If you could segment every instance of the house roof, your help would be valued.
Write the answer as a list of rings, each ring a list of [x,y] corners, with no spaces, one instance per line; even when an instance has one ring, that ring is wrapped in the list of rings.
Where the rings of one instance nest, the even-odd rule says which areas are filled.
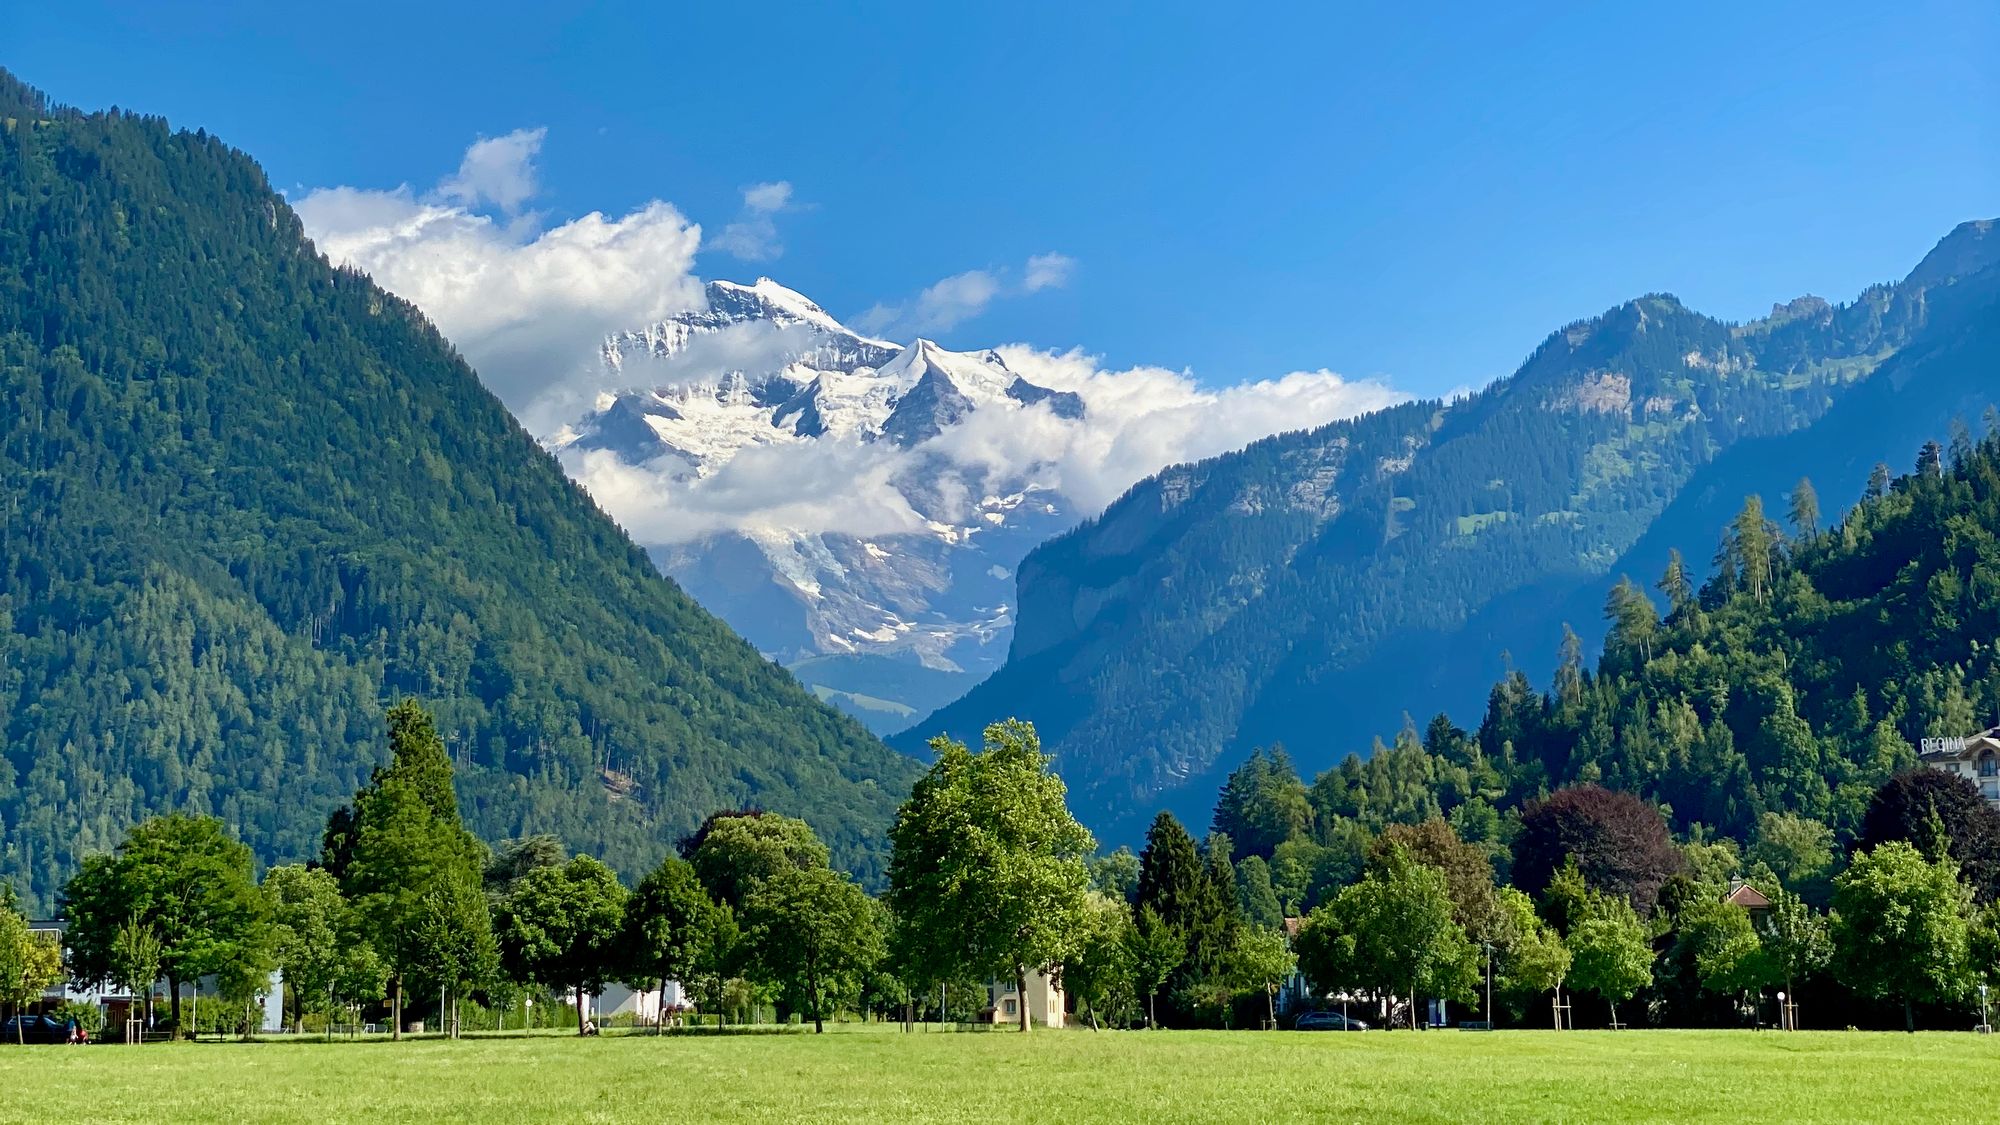
[[[1733,888],[1724,899],[1726,903],[1748,909],[1765,909],[1772,906],[1771,899],[1749,883],[1743,882]]]
[[[1921,743],[1920,761],[1927,764],[1939,764],[1957,761],[1970,761],[1987,752],[2000,752],[2000,727],[1994,727],[1976,734],[1958,738],[1925,738]]]

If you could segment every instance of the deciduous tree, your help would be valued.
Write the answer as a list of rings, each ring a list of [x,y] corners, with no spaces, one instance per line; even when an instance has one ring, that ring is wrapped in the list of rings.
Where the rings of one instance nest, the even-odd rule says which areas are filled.
[[[618,971],[617,951],[628,895],[613,871],[589,856],[577,856],[561,867],[533,869],[519,879],[503,906],[498,928],[501,957],[509,973],[522,981],[570,991],[577,998],[578,1034],[584,1033],[584,996],[598,992]]]
[[[867,895],[845,875],[820,867],[790,867],[759,881],[744,904],[744,930],[753,972],[780,991],[791,1008],[812,1020],[816,1032],[822,1032],[824,1019],[857,996],[865,974],[885,955],[876,913]]]
[[[1901,1001],[1908,1030],[1914,1031],[1914,1004],[1956,999],[1968,987],[1968,894],[1957,878],[1957,865],[1948,857],[1928,858],[1907,842],[1891,841],[1859,854],[1835,883],[1833,941],[1840,980],[1867,996]]]
[[[942,736],[930,744],[936,759],[903,805],[892,828],[889,900],[898,922],[899,960],[918,969],[925,981],[942,980],[963,971],[1003,974],[1025,994],[1029,974],[1052,971],[1073,951],[1082,932],[1093,839],[1068,811],[1063,782],[1051,772],[1032,725],[1013,720],[988,726],[980,753]],[[1021,1006],[1020,1027],[1025,1032],[1033,1025],[1025,1004]]]

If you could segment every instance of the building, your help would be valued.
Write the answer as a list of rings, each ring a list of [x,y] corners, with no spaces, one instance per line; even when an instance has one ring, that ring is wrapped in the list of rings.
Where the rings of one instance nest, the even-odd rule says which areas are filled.
[[[1971,736],[1922,739],[1919,760],[1927,766],[1964,777],[1973,783],[1990,805],[2000,809],[2000,726]]]
[[[635,990],[622,983],[608,983],[603,991],[589,998],[588,1017],[603,1025],[613,1016],[630,1015],[635,1023],[652,1024],[657,1022],[663,1009],[668,1016],[693,1010],[694,1006],[680,982],[667,980],[664,988]]]
[[[36,1007],[47,1012],[64,1003],[81,1003],[97,1007],[104,1018],[104,1035],[111,1039],[123,1039],[127,1020],[141,1017],[145,1009],[143,998],[136,998],[127,990],[106,982],[82,988],[66,978],[46,990]],[[266,1033],[286,1031],[282,974],[274,969],[269,975],[267,987],[257,996],[259,1031]],[[216,979],[210,976],[183,984],[183,1002],[191,1004],[196,996],[212,996],[218,987]],[[152,987],[156,1020],[163,1020],[169,1003],[167,983],[163,978]],[[62,941],[63,923],[55,920],[30,920],[30,932],[51,934],[58,943]]]
[[[994,981],[989,984],[989,1006],[982,1014],[995,1025],[1018,1024],[1021,1013],[1021,1005],[1025,1001],[1030,1019],[1034,1023],[1053,1028],[1063,1028],[1066,1022],[1065,1007],[1066,999],[1063,991],[1047,973],[1038,971],[1028,975],[1026,997],[1022,996],[1017,982],[1011,979]]]

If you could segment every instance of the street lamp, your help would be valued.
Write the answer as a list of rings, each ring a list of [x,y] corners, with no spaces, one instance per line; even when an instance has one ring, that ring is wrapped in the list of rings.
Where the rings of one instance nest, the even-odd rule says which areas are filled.
[[[1485,1019],[1489,1030],[1493,1027],[1492,994],[1492,944],[1490,940],[1482,940],[1486,961],[1486,980]]]

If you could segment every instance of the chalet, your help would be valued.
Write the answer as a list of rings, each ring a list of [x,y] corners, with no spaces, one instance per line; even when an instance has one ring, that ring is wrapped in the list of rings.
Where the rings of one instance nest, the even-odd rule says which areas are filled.
[[[1924,765],[1961,776],[1972,782],[1990,805],[2000,809],[2000,726],[1971,736],[1942,738],[1926,738],[1922,740],[1919,759]]]

